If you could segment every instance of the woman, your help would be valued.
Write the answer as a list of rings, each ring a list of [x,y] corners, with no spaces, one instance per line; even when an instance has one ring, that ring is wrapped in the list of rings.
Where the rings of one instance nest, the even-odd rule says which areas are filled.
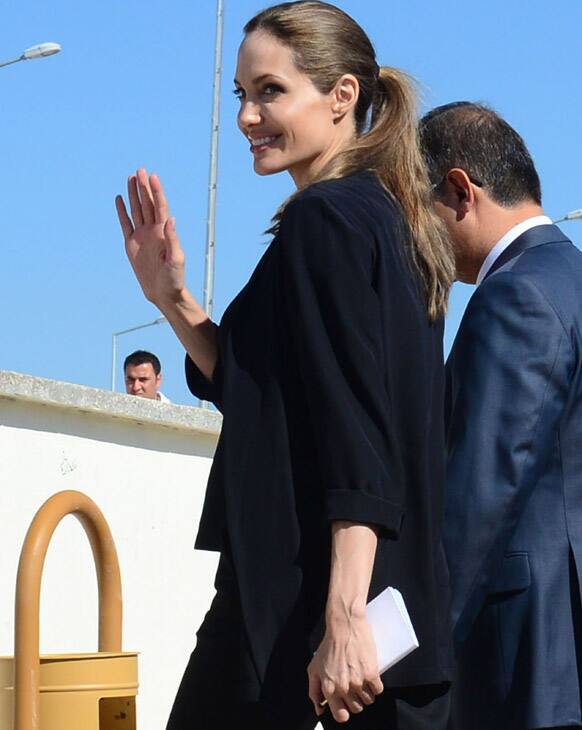
[[[277,5],[258,14],[245,27],[236,70],[235,91],[240,100],[238,126],[250,144],[255,170],[260,176],[288,170],[298,190],[274,218],[273,239],[249,281],[215,326],[184,287],[184,256],[158,178],[141,170],[129,180],[130,219],[120,197],[116,204],[131,264],[147,298],[161,309],[187,350],[187,381],[194,395],[216,403],[225,415],[197,539],[197,548],[221,551],[214,602],[203,623],[170,718],[169,728],[313,728],[320,716],[325,729],[347,721],[361,728],[444,727],[448,678],[447,575],[440,544],[443,488],[443,418],[442,317],[454,269],[448,243],[428,205],[429,187],[418,146],[413,95],[402,73],[377,65],[369,38],[351,18],[330,4],[310,1]],[[421,647],[379,678],[375,644],[365,616],[365,603],[390,584],[403,592]]]

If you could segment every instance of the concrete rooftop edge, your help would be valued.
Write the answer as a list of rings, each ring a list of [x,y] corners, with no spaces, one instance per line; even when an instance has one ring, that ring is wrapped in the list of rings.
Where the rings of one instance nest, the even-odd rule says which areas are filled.
[[[218,435],[222,422],[222,416],[215,411],[200,408],[174,404],[167,404],[147,399],[81,385],[74,384],[13,372],[0,370],[0,400],[7,399],[32,402],[82,412],[172,428],[186,431],[203,432],[209,435]]]

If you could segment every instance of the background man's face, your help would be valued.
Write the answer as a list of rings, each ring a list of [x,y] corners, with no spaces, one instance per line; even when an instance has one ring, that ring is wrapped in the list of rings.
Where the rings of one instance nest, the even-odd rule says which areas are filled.
[[[125,379],[126,393],[136,396],[153,399],[157,399],[157,392],[161,382],[161,374],[156,375],[152,363],[145,363],[140,365],[128,365],[125,370]]]

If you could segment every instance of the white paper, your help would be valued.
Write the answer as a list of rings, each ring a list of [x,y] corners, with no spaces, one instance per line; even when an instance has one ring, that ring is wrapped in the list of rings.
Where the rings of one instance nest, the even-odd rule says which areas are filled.
[[[367,618],[371,626],[377,649],[379,669],[380,675],[406,656],[420,646],[401,593],[393,587],[389,587],[367,604],[366,610]]]

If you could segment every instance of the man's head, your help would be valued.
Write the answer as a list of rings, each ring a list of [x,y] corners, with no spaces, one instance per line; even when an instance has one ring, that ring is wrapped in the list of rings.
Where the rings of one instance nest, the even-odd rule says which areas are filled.
[[[482,262],[490,249],[510,228],[529,217],[541,214],[541,193],[540,182],[532,159],[520,135],[494,111],[482,105],[468,102],[456,102],[436,108],[424,116],[420,123],[421,141],[434,190],[436,212],[445,222],[454,244],[457,264],[457,278],[462,281],[474,283]]]
[[[124,371],[126,391],[128,394],[151,399],[159,399],[158,392],[162,380],[160,360],[155,355],[146,351],[138,350],[129,355],[124,362]]]

